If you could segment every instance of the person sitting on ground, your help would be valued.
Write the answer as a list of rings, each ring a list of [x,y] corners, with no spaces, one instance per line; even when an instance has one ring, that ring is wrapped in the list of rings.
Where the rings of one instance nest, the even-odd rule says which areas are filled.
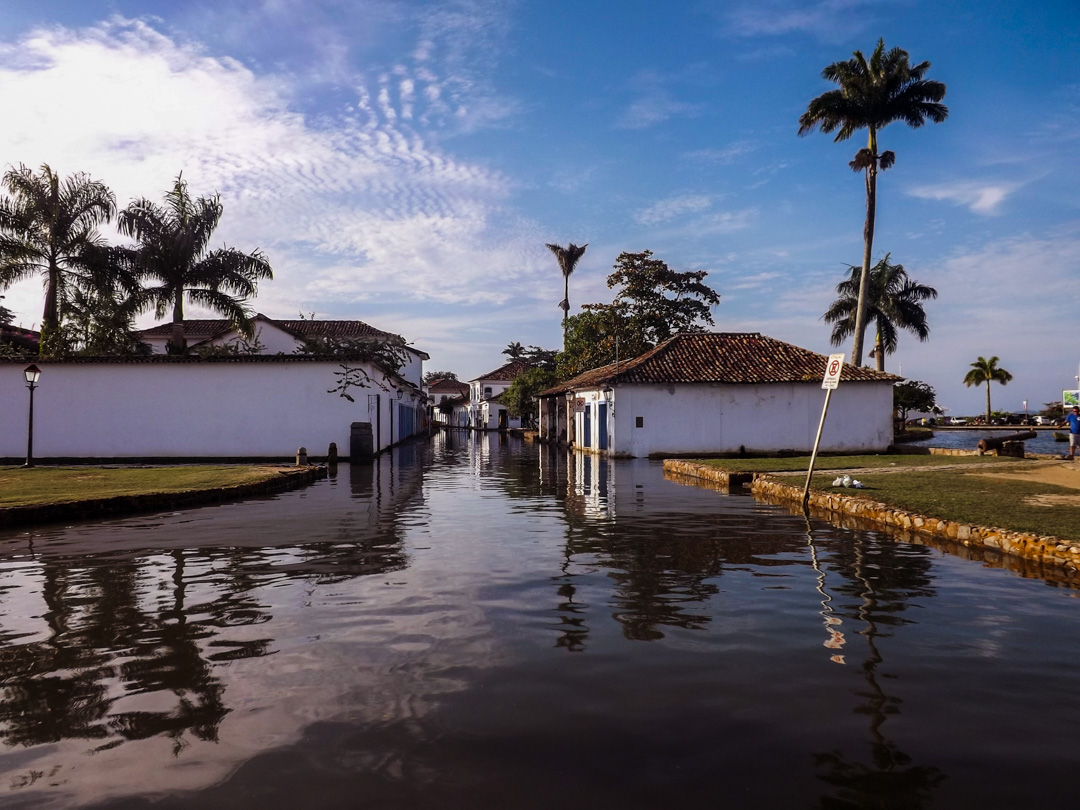
[[[1069,453],[1067,458],[1074,461],[1078,442],[1080,442],[1080,406],[1074,406],[1071,412],[1066,414],[1058,426],[1069,425]]]

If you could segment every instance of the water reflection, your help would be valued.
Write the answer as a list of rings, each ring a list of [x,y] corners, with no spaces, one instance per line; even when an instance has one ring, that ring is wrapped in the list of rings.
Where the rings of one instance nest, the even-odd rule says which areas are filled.
[[[341,469],[310,489],[250,502],[0,537],[0,799],[35,807],[144,806],[167,808],[268,806],[479,807],[621,806],[864,807],[992,806],[1004,782],[1042,805],[1072,795],[1060,752],[1068,752],[1080,708],[1029,689],[1034,677],[1049,695],[1073,694],[1080,685],[1069,651],[1080,643],[1080,624],[1064,593],[869,532],[840,528],[744,497],[665,481],[659,464],[553,453],[498,434],[455,432],[385,455],[374,467]],[[998,741],[1025,739],[1023,751]]]

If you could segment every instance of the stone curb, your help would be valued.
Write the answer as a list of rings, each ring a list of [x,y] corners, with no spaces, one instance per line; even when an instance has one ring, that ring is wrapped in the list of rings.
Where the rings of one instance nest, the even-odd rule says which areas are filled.
[[[166,510],[241,499],[253,496],[278,493],[310,484],[328,474],[325,466],[310,466],[301,468],[279,469],[276,476],[264,480],[222,488],[136,495],[37,505],[0,508],[0,527],[7,527],[71,521]]]
[[[970,525],[909,512],[866,498],[811,490],[808,505],[816,515],[843,526],[837,517],[852,517],[871,527],[882,528],[891,533],[905,533],[956,542],[965,546],[989,549],[1028,560],[1061,566],[1072,572],[1080,570],[1080,544],[1051,536],[1042,536],[998,528]],[[719,484],[724,479],[730,482],[749,475],[751,495],[771,503],[802,505],[802,486],[793,486],[762,474],[728,474],[714,468],[682,462],[664,462],[664,469],[681,476],[695,478]]]

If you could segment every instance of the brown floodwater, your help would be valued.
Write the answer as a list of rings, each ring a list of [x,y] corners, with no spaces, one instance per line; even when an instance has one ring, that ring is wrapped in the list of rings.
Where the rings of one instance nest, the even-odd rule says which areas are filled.
[[[0,533],[0,808],[661,808],[1018,808],[1075,806],[1074,756],[1080,737],[1080,602],[1074,589],[934,549],[804,519],[781,507],[666,480],[658,462],[569,456],[495,435],[457,433],[397,449],[369,467],[340,467],[332,478],[280,496],[168,513]]]

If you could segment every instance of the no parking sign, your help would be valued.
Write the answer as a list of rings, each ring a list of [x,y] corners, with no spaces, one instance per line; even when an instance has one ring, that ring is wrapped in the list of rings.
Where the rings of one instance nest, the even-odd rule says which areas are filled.
[[[844,363],[845,355],[842,353],[830,355],[827,362],[826,370],[821,387],[827,390],[837,389],[840,376]]]

